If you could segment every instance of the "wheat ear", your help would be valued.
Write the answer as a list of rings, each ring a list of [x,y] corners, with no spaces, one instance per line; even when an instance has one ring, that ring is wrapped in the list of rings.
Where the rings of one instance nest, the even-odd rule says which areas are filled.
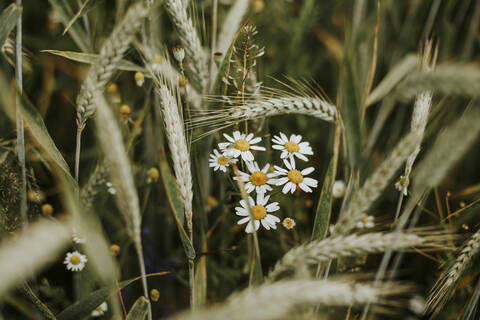
[[[200,39],[191,19],[188,17],[186,9],[181,0],[165,0],[165,6],[170,17],[177,30],[181,43],[184,47],[186,52],[186,62],[187,68],[190,72],[190,77],[194,79],[198,89],[202,92],[206,89],[208,80],[208,71],[207,58],[201,44]]]
[[[241,320],[247,319],[251,320],[288,319],[295,312],[296,308],[308,305],[319,305],[331,307],[350,306],[356,306],[371,302],[377,304],[388,304],[387,298],[395,295],[404,294],[409,289],[406,285],[390,284],[383,284],[378,287],[374,287],[370,284],[338,280],[294,280],[262,285],[258,287],[252,287],[230,297],[224,304],[208,309],[191,313],[185,313],[174,318],[178,320],[194,319],[199,320],[205,319],[214,320],[218,319]]]
[[[331,237],[321,240],[311,242],[290,250],[278,261],[273,269],[269,274],[268,279],[273,280],[285,273],[294,270],[301,264],[307,264],[311,265],[325,262],[337,258],[363,255],[384,252],[389,249],[400,251],[408,250],[414,247],[425,249],[443,249],[447,248],[447,240],[452,239],[447,234],[436,232],[423,232],[420,230],[417,232],[410,230],[409,232],[397,233],[370,233],[361,235],[353,234],[345,236]]]
[[[480,249],[480,230],[478,230],[464,245],[454,263],[447,269],[443,273],[432,288],[427,301],[427,310],[433,311],[434,315],[438,313],[445,304],[452,296],[458,282],[472,261],[473,257],[479,253]]]
[[[120,211],[123,215],[126,222],[127,231],[134,242],[142,278],[142,283],[145,297],[148,298],[148,291],[141,238],[141,217],[138,196],[133,176],[131,166],[120,129],[114,116],[103,95],[98,95],[94,102],[97,106],[97,111],[98,117],[95,118],[96,130],[100,143],[105,155],[106,160],[109,164],[109,169],[110,177],[117,190],[116,200],[118,204]],[[152,320],[151,311],[149,307],[149,319]]]
[[[115,71],[117,63],[121,60],[123,56],[141,25],[143,20],[147,15],[149,11],[147,6],[141,1],[130,8],[127,12],[124,18],[114,29],[110,37],[106,40],[101,49],[98,60],[91,66],[77,97],[77,113],[76,117],[77,131],[75,165],[75,177],[78,182],[79,168],[79,162],[81,139],[81,135],[86,123],[87,119],[95,113],[95,108],[94,101],[97,96],[102,94],[103,89]]]
[[[428,120],[428,118],[432,101],[433,91],[425,91],[418,94],[415,101],[411,124],[411,131],[417,132],[421,137],[413,153],[407,158],[405,170],[403,178],[398,186],[399,188],[406,197],[407,194],[407,189],[410,178],[411,171],[414,163],[420,151],[420,147]],[[432,41],[427,41],[425,45],[424,51],[420,65],[421,72],[427,73],[432,71],[435,65],[437,56],[438,48],[432,49]]]
[[[420,139],[418,132],[411,132],[399,142],[389,155],[379,166],[376,170],[365,182],[361,188],[354,193],[351,200],[346,207],[346,209],[341,211],[340,217],[335,229],[335,234],[345,234],[354,228],[356,223],[358,222],[376,199],[380,196],[382,191],[388,186],[391,179],[407,158],[416,148]]]
[[[193,212],[192,206],[193,194],[192,179],[190,157],[187,145],[187,141],[185,136],[183,122],[180,113],[178,100],[169,88],[164,80],[159,80],[158,85],[157,92],[160,98],[163,109],[163,115],[168,142],[172,157],[174,170],[176,178],[183,201],[184,205],[186,224],[190,240],[193,244],[193,228],[192,224]],[[190,295],[190,304],[193,309],[194,306],[194,264],[193,260],[189,258],[189,273]]]

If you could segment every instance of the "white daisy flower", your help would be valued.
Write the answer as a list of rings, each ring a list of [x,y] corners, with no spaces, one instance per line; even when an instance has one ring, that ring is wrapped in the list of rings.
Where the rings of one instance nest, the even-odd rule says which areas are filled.
[[[399,179],[395,184],[395,188],[406,196],[408,195],[408,191],[409,181],[410,183],[408,176],[406,179],[402,174]]]
[[[234,131],[233,134],[233,138],[226,134],[223,134],[224,136],[229,142],[219,143],[219,148],[224,152],[226,156],[230,156],[236,158],[238,158],[240,155],[244,161],[254,161],[254,156],[250,150],[256,150],[263,151],[267,150],[263,147],[257,146],[252,145],[261,142],[261,138],[259,137],[254,138],[253,132],[247,135],[244,133],[240,133],[240,131]]]
[[[221,153],[216,149],[214,149],[212,154],[210,154],[209,165],[209,167],[213,167],[215,172],[216,171],[220,169],[223,173],[227,171],[227,167],[232,163],[236,163],[238,159],[233,159],[224,155],[225,154]]]
[[[296,190],[297,186],[301,189],[306,192],[312,192],[312,189],[309,187],[317,188],[318,181],[314,179],[306,177],[305,176],[313,172],[315,168],[309,167],[300,171],[295,168],[295,161],[292,159],[288,160],[284,158],[284,164],[286,165],[287,169],[282,168],[274,165],[276,176],[285,176],[281,178],[278,178],[276,184],[277,186],[284,185],[282,191],[285,195],[289,190],[292,194]]]
[[[68,252],[63,263],[67,265],[66,266],[67,270],[70,270],[75,272],[80,271],[84,268],[87,261],[87,260],[86,256],[81,254],[77,251],[73,251],[75,252]]]
[[[313,151],[308,142],[301,142],[303,136],[297,135],[292,134],[289,139],[285,134],[280,132],[280,136],[274,136],[272,140],[273,144],[271,148],[282,151],[281,158],[284,159],[288,157],[292,158],[295,156],[305,161],[309,161],[305,155],[313,155]]]
[[[103,303],[96,307],[91,313],[91,317],[99,317],[103,315],[108,309],[108,306],[106,302],[103,302]]]
[[[72,236],[72,240],[73,238],[74,243],[79,244],[85,243],[86,240],[80,232],[74,228],[73,231]]]
[[[295,221],[291,218],[288,217],[284,219],[282,223],[285,228],[289,230],[294,228],[296,225]]]
[[[338,199],[343,197],[345,193],[346,187],[345,183],[341,180],[336,180],[333,185],[332,192],[333,196]]]
[[[276,229],[276,223],[280,222],[280,218],[268,213],[276,211],[280,209],[278,202],[274,202],[267,205],[270,196],[266,196],[262,193],[258,193],[256,199],[256,204],[252,197],[248,197],[249,206],[252,211],[255,220],[251,223],[246,202],[242,199],[240,202],[241,207],[235,207],[236,214],[243,217],[243,218],[238,221],[238,224],[243,224],[248,222],[245,232],[249,233],[253,233],[253,229],[258,230],[261,223],[265,229],[270,230],[269,228]]]
[[[246,192],[250,193],[254,190],[258,193],[264,193],[272,190],[272,187],[268,184],[275,185],[276,181],[275,179],[271,179],[275,176],[275,173],[267,173],[270,167],[270,163],[266,165],[260,170],[259,166],[257,162],[253,162],[247,161],[246,163],[248,170],[250,174],[240,171],[239,170],[240,179],[244,182],[246,182],[245,187]],[[238,178],[234,176],[234,180],[238,180]]]
[[[374,227],[374,217],[365,215],[361,220],[362,221],[357,222],[356,227],[360,229],[365,229]]]

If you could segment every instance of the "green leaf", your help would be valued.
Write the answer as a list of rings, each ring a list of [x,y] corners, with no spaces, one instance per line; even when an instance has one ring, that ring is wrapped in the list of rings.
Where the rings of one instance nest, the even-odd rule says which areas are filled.
[[[177,226],[184,249],[186,254],[189,259],[195,259],[195,251],[191,241],[183,226],[184,220],[184,207],[181,194],[180,193],[177,182],[174,176],[171,171],[164,154],[161,152],[160,157],[159,165],[163,184],[164,185],[168,201],[173,213],[173,217]]]
[[[63,35],[65,34],[76,21],[77,19],[87,13],[89,9],[93,8],[105,0],[86,0],[75,15],[66,26],[62,34]]]
[[[361,106],[358,91],[359,86],[355,76],[354,69],[352,64],[352,60],[345,55],[342,73],[342,90],[341,113],[344,123],[347,149],[349,164],[352,170],[358,169],[363,142],[363,137],[361,115]]]
[[[143,278],[141,277],[137,277],[132,279],[126,280],[121,282],[116,285],[108,286],[95,291],[91,293],[87,296],[71,305],[65,309],[59,314],[57,316],[57,320],[73,320],[82,319],[90,315],[91,312],[98,306],[108,299],[111,295],[115,294],[120,290],[124,288],[134,282]],[[148,276],[159,276],[164,275],[170,272],[161,272],[159,273],[151,274]]]
[[[4,45],[10,33],[16,25],[17,20],[19,16],[20,16],[22,12],[22,7],[17,6],[14,2],[7,7],[3,10],[0,16],[0,49]]]
[[[86,53],[70,51],[50,50],[43,50],[40,52],[44,52],[60,56],[78,62],[89,64],[94,64],[98,59],[98,54]],[[119,70],[141,72],[148,72],[144,67],[139,66],[134,63],[127,60],[122,60],[118,63],[117,67]]]
[[[148,314],[149,306],[150,302],[143,296],[139,297],[141,298],[138,298],[130,310],[126,318],[126,320],[144,320]]]
[[[326,236],[331,215],[332,203],[332,193],[333,185],[335,180],[336,172],[336,159],[332,156],[326,175],[324,179],[319,201],[317,206],[313,229],[312,233],[311,240],[321,240]]]
[[[65,160],[52,139],[44,123],[42,118],[28,98],[25,93],[21,95],[21,102],[22,113],[26,127],[30,131],[31,135],[41,148],[44,156],[60,168],[62,169],[70,184],[75,186],[77,185],[70,173],[70,170]]]
[[[61,20],[64,25],[68,25],[69,21],[71,21],[74,15],[74,11],[70,5],[70,1],[66,0],[49,0],[49,2],[59,16]],[[69,33],[74,41],[80,49],[84,52],[92,52],[91,48],[87,41],[88,37],[82,27],[78,25],[72,25],[69,31]]]
[[[195,293],[194,295],[195,299],[194,304],[195,302],[195,307],[199,307],[205,305],[206,300],[207,286],[206,262],[206,256],[202,255],[199,259],[195,269],[194,287]],[[206,251],[207,247],[206,248],[206,241],[202,247],[202,251]]]

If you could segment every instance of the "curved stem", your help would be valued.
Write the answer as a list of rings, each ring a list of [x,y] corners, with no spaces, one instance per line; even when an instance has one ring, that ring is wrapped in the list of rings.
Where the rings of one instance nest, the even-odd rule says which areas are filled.
[[[144,260],[142,246],[140,242],[141,241],[136,241],[135,245],[137,252],[138,261],[142,279],[142,285],[144,293],[145,299],[149,300],[148,288],[146,278],[146,273]],[[148,320],[152,320],[152,313],[151,306],[149,303],[148,312]]]

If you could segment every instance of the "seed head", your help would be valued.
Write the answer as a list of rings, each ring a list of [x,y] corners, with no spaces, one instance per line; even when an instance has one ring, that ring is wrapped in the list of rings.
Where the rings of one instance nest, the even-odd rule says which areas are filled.
[[[53,206],[48,203],[44,204],[43,204],[41,208],[42,214],[47,217],[51,216],[53,214],[54,210]]]
[[[150,297],[152,301],[156,302],[158,301],[160,296],[160,292],[156,289],[152,289],[150,292]]]
[[[120,114],[123,118],[130,118],[131,114],[131,110],[129,106],[127,105],[122,105],[119,110]]]
[[[145,80],[144,75],[142,72],[136,72],[134,76],[135,81],[137,85],[137,86],[141,87],[143,84]]]
[[[158,181],[159,177],[159,172],[157,168],[153,167],[148,170],[148,182],[154,182]]]
[[[182,63],[185,57],[185,51],[183,46],[181,45],[176,45],[178,46],[174,46],[172,50],[173,50],[173,54],[175,59],[179,62]]]
[[[110,250],[111,254],[115,257],[119,255],[120,251],[120,246],[116,245],[118,244],[114,244],[110,246]]]

